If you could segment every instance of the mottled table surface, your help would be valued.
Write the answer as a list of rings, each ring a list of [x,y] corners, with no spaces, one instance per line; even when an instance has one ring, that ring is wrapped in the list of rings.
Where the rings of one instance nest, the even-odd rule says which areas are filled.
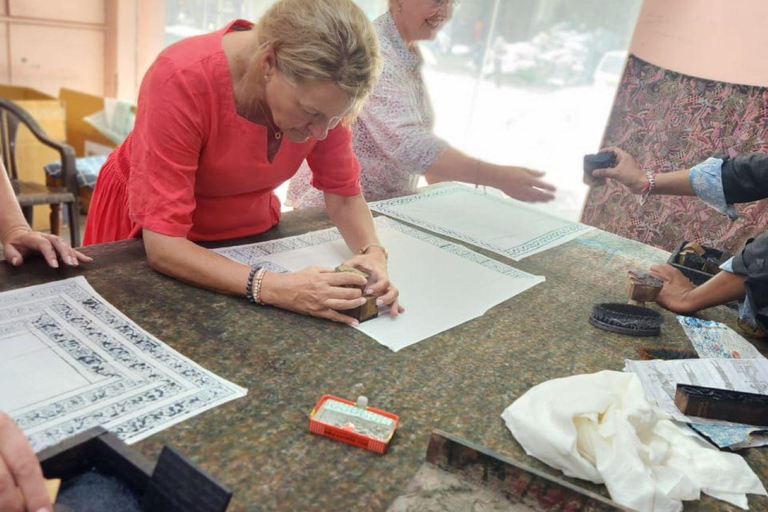
[[[594,302],[625,301],[626,270],[666,261],[668,253],[597,230],[565,244],[517,262],[479,250],[519,269],[546,277],[546,281],[488,311],[485,315],[395,353],[352,328],[275,309],[252,306],[243,299],[214,294],[165,277],[149,269],[141,240],[93,246],[84,250],[97,261],[75,270],[50,270],[38,259],[17,269],[0,263],[0,292],[82,274],[103,297],[159,339],[221,376],[249,389],[247,396],[206,412],[136,444],[137,448],[154,461],[163,445],[171,444],[236,493],[228,511],[383,511],[405,487],[423,462],[430,432],[436,427],[557,476],[561,473],[525,455],[500,418],[501,411],[532,386],[549,379],[606,369],[622,370],[624,358],[637,358],[637,348],[648,346],[690,347],[673,315],[664,311],[665,321],[660,338],[633,338],[597,330],[587,323]],[[402,423],[384,456],[307,433],[308,414],[319,397],[325,393],[351,398],[367,394],[371,406],[398,413]],[[321,211],[286,213],[278,227],[260,236],[218,245],[229,245],[292,236],[332,225]],[[765,482],[768,475],[767,451],[753,448],[742,453]],[[688,511],[719,511],[737,509],[708,497],[685,505]],[[721,307],[707,310],[701,316],[735,325],[735,311]],[[768,510],[768,499],[751,497],[752,510]],[[573,480],[579,485],[607,495],[604,487]]]

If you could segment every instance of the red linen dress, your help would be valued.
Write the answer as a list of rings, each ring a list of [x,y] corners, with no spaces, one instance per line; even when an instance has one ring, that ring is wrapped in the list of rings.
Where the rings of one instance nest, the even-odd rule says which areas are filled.
[[[236,112],[229,66],[221,45],[222,36],[229,31],[251,27],[248,22],[237,20],[218,32],[186,39],[164,50],[146,73],[140,90],[135,128],[124,143],[114,150],[100,172],[87,219],[84,246],[139,236],[143,228],[171,236],[184,236],[193,241],[220,240],[262,233],[276,225],[280,218],[280,202],[272,191],[295,173],[305,157],[313,170],[313,184],[322,190],[349,197],[360,193],[359,166],[351,147],[351,129],[338,125],[322,142],[312,138],[303,143],[295,143],[284,137],[272,164],[267,159],[267,129],[240,116]]]

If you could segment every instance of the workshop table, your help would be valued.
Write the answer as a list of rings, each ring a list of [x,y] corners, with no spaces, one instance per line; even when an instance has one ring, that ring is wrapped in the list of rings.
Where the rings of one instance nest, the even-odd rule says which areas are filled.
[[[516,262],[477,248],[473,249],[526,272],[547,277],[545,282],[506,301],[482,316],[395,353],[353,328],[276,309],[252,305],[243,299],[202,290],[161,275],[149,268],[140,239],[88,247],[84,251],[96,260],[76,269],[50,269],[38,258],[18,268],[0,263],[0,292],[83,274],[98,293],[147,331],[207,369],[248,389],[248,394],[136,443],[135,447],[154,461],[165,443],[174,446],[235,493],[228,511],[383,511],[398,496],[423,462],[430,432],[439,428],[558,477],[563,474],[525,454],[499,417],[504,409],[531,387],[546,380],[608,369],[622,371],[625,359],[637,359],[637,349],[647,346],[691,347],[673,314],[665,311],[661,337],[637,338],[597,330],[587,322],[593,304],[600,302],[626,302],[626,271],[666,261],[667,252],[597,230],[562,245]],[[307,432],[309,411],[323,393],[354,399],[366,394],[372,406],[398,414],[402,422],[385,455],[379,455]],[[260,236],[208,246],[223,246],[269,240],[327,228],[332,225],[323,211],[286,212],[279,226]],[[741,452],[765,483],[768,472],[766,451],[753,449]],[[706,496],[700,501],[686,503],[685,511],[721,511],[738,509]],[[721,307],[707,310],[700,316],[735,326],[735,311]],[[750,496],[752,510],[768,510],[767,498]],[[606,488],[570,478],[573,483],[607,496]]]

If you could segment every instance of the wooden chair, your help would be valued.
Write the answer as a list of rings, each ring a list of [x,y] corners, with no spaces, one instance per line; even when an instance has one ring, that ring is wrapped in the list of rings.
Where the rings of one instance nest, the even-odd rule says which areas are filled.
[[[52,234],[59,235],[61,225],[60,216],[62,204],[66,205],[70,226],[71,247],[79,246],[79,211],[76,174],[75,155],[73,148],[66,144],[54,141],[47,136],[41,126],[23,109],[8,99],[0,99],[0,155],[12,182],[17,199],[28,222],[33,225],[33,206],[46,204],[50,205],[50,229]],[[19,181],[15,153],[18,128],[20,123],[26,126],[39,142],[58,151],[61,161],[61,187],[52,187],[37,183]],[[44,172],[41,167],[40,172]]]

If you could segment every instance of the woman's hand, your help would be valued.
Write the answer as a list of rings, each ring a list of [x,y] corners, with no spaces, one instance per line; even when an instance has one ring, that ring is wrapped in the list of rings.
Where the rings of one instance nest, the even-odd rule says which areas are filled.
[[[366,303],[360,288],[366,285],[366,279],[362,276],[348,272],[337,272],[333,269],[326,268],[310,267],[299,271],[285,274],[267,273],[263,277],[260,293],[261,300],[270,305],[303,314],[327,319],[356,326],[358,321],[351,317],[337,312],[356,308]]]
[[[648,179],[645,173],[635,159],[628,153],[616,147],[608,147],[600,151],[612,151],[616,156],[616,164],[613,168],[597,169],[592,172],[593,178],[608,178],[619,182],[635,194],[641,194],[648,183]]]
[[[22,265],[24,257],[33,252],[40,252],[50,267],[58,268],[57,252],[66,264],[72,266],[78,266],[80,262],[92,262],[91,258],[70,247],[68,243],[59,236],[37,232],[26,228],[19,228],[8,233],[3,241],[3,251],[5,259],[15,266]]]
[[[499,189],[512,198],[528,202],[547,202],[553,200],[555,196],[553,193],[557,188],[541,179],[546,173],[521,167],[508,166],[506,167],[499,167],[497,171],[489,184],[494,187]]]
[[[12,512],[38,512],[42,510],[51,511],[52,505],[46,490],[41,468],[36,456],[24,434],[7,414],[0,412],[0,510]]]
[[[389,312],[392,317],[396,317],[399,313],[403,313],[405,310],[397,301],[399,294],[398,289],[392,285],[388,278],[387,263],[387,258],[383,250],[377,247],[372,247],[364,254],[354,256],[345,262],[344,264],[360,269],[369,275],[369,281],[366,286],[365,291],[365,295],[374,295],[378,297],[376,302],[377,306],[389,306]]]
[[[690,295],[692,291],[697,287],[689,280],[677,269],[671,265],[667,264],[650,266],[650,274],[662,280],[664,284],[656,300],[657,303],[666,309],[679,314],[688,314],[696,311],[695,307],[692,303]]]

